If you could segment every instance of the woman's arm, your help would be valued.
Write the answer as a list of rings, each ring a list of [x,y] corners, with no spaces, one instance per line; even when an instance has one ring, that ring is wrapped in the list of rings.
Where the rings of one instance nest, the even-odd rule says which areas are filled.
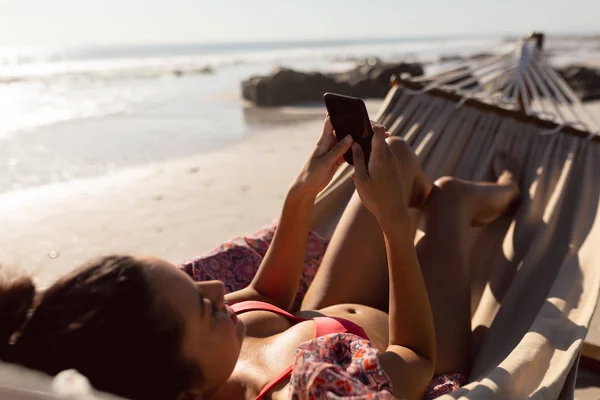
[[[435,369],[435,334],[432,315],[424,281],[411,237],[412,233],[410,216],[406,210],[399,210],[385,218],[385,222],[381,224],[384,235],[389,271],[389,348],[380,355],[380,361],[385,371],[391,378],[395,396],[410,399],[421,399],[425,389],[431,380]]]
[[[343,162],[343,154],[350,149],[353,139],[349,136],[338,144],[328,117],[325,122],[322,134],[312,154],[293,183],[284,201],[283,207],[276,231],[271,244],[251,284],[246,288],[227,295],[225,299],[233,303],[250,300],[266,301],[283,309],[289,309],[296,295],[302,274],[313,207],[317,194],[330,182],[336,170]]]
[[[401,164],[385,142],[385,135],[383,127],[376,127],[368,169],[365,165],[364,156],[359,146],[353,145],[355,168],[355,184],[362,202],[376,217],[383,231],[388,263],[390,296],[389,301],[389,346],[379,357],[381,363],[392,382],[394,395],[401,398],[416,399],[421,398],[433,375],[435,364],[435,334],[432,314],[424,281],[413,242],[413,234],[400,173]]]
[[[285,198],[279,222],[272,241],[266,254],[251,284],[246,288],[227,295],[226,299],[233,303],[241,301],[254,300],[265,301],[287,310],[291,305],[297,292],[303,268],[311,216],[315,197],[301,190],[292,188]]]

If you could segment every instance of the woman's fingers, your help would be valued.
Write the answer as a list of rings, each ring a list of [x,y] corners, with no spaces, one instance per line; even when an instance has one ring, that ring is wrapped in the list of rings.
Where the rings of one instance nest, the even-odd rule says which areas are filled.
[[[199,289],[204,297],[208,298],[215,306],[219,310],[223,308],[225,303],[224,302],[225,288],[223,282],[216,280],[212,281],[207,281],[197,282],[196,284]]]
[[[368,178],[368,174],[364,156],[362,150],[359,145],[355,143],[352,146],[353,159],[354,163],[355,172],[354,174],[356,179],[364,179]]]
[[[321,136],[317,142],[317,144],[315,152],[315,156],[321,156],[327,153],[336,142],[336,138],[334,132],[333,126],[328,115],[325,120]]]
[[[349,150],[353,142],[352,137],[349,135],[339,142],[326,154],[327,162],[331,164],[335,163],[341,157]]]
[[[376,158],[384,154],[385,146],[386,130],[384,126],[380,124],[372,123],[372,127],[374,134],[372,140],[372,145],[371,156]]]
[[[321,138],[329,138],[333,135],[333,131],[334,129],[330,119],[329,115],[327,115],[325,120]]]

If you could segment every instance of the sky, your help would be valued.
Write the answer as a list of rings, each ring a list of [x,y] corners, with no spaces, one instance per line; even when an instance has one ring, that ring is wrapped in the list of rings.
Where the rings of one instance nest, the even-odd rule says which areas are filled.
[[[599,33],[600,0],[412,0],[225,0],[0,0],[0,45],[60,46],[204,42],[225,42],[279,40],[310,40],[359,38],[485,35],[521,35],[533,30],[541,30],[550,33]]]

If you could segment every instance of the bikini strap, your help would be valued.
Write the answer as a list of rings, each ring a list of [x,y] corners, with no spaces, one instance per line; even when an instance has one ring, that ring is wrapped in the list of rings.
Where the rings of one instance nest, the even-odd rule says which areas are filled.
[[[238,315],[246,312],[253,311],[268,311],[282,316],[292,322],[297,323],[305,321],[305,319],[297,317],[284,310],[277,307],[271,304],[265,302],[259,301],[244,301],[231,305],[232,310]]]
[[[276,378],[271,381],[266,385],[263,388],[259,394],[255,399],[256,400],[262,400],[263,397],[275,386],[283,380],[291,376],[293,368],[293,365],[291,365],[286,369]]]
[[[245,302],[235,303],[231,307],[236,314],[240,314],[251,311],[269,311],[282,316],[295,323],[306,321],[304,319],[294,316],[288,312],[268,303],[259,301],[243,301]],[[355,333],[352,328],[355,324],[350,323],[350,327],[342,322],[350,322],[345,320],[329,317],[317,317],[313,319],[315,325],[314,338],[324,336],[333,333],[343,333],[348,332]],[[291,376],[294,365],[291,365],[274,379],[265,385],[255,400],[262,400],[265,395],[275,386],[285,379]],[[367,338],[365,332],[363,337]],[[355,325],[363,332],[361,328]]]
[[[366,333],[357,325],[350,323],[352,325],[345,324],[345,322],[350,322],[345,320],[329,317],[317,317],[313,319],[315,326],[314,338],[324,336],[333,333],[351,333],[358,334],[363,333],[365,338],[367,338]],[[259,395],[254,400],[262,400],[265,395],[275,386],[283,380],[291,376],[293,368],[293,365],[291,365],[274,379],[264,386]],[[354,325],[359,328],[360,332],[354,329]]]

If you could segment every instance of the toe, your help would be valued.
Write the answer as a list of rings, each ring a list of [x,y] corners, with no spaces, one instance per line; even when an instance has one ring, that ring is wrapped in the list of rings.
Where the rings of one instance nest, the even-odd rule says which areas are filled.
[[[519,168],[519,164],[516,158],[505,153],[500,153],[494,157],[493,164],[493,170],[495,177],[498,181],[508,179],[512,180],[516,180],[518,175]]]

